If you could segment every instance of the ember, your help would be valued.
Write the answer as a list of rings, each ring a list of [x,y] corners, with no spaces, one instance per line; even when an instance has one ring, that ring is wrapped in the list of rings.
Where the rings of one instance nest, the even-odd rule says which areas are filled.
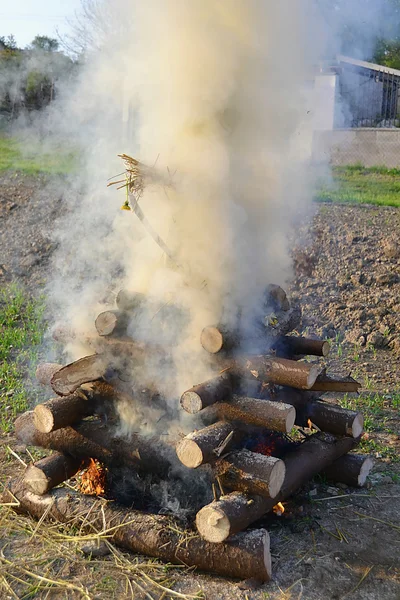
[[[98,496],[105,493],[106,477],[106,468],[97,460],[90,458],[88,467],[78,476],[79,491],[86,495],[94,495]]]

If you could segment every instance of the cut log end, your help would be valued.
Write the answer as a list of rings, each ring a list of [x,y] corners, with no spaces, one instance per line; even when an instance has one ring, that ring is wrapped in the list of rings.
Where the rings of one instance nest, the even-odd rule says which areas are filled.
[[[44,404],[40,404],[35,407],[33,414],[34,425],[37,430],[42,433],[48,433],[52,432],[55,426],[54,419],[52,412],[49,407]]]
[[[277,496],[281,489],[284,481],[286,469],[284,461],[281,460],[277,460],[274,465],[272,469],[270,474],[269,485],[269,493],[271,498],[275,498]]]
[[[315,383],[320,372],[320,367],[314,364],[311,368],[307,378],[307,385],[306,389],[311,389]]]
[[[214,354],[220,352],[223,347],[224,342],[224,338],[222,333],[217,327],[213,326],[207,326],[202,330],[200,338],[201,344],[204,349],[210,353]]]
[[[184,392],[180,399],[180,403],[183,409],[187,412],[191,414],[195,414],[199,412],[203,409],[203,403],[201,398],[197,392],[193,391],[189,390],[189,391]]]
[[[225,513],[218,508],[217,504],[213,503],[202,508],[198,513],[196,517],[196,526],[201,535],[201,537],[207,541],[215,543],[221,543],[229,537],[231,525],[229,519]]]
[[[362,464],[359,475],[358,476],[357,482],[359,487],[364,487],[365,484],[368,476],[370,473],[374,464],[374,462],[371,457],[367,457]]]
[[[354,420],[351,427],[351,433],[352,437],[357,438],[358,438],[362,435],[363,431],[364,421],[364,417],[362,413],[358,413],[354,419]]]
[[[117,315],[111,311],[104,311],[98,315],[95,321],[95,326],[100,336],[104,336],[111,335],[117,327],[118,319]]]
[[[294,426],[296,418],[296,411],[294,407],[291,408],[294,410],[289,410],[286,417],[286,433],[290,433],[292,429]],[[287,405],[285,403],[284,406],[286,410]]]
[[[330,343],[327,341],[325,341],[322,345],[321,349],[322,355],[323,357],[327,357],[329,355],[330,351]]]
[[[196,468],[203,464],[204,457],[202,451],[198,445],[195,441],[186,438],[177,444],[176,448],[176,452],[178,457],[182,464],[189,468]]]

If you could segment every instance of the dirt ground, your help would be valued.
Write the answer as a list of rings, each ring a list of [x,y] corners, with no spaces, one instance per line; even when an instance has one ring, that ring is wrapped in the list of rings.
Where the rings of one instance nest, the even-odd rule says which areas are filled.
[[[290,299],[301,301],[303,312],[303,332],[328,337],[333,345],[328,362],[330,370],[344,375],[350,372],[363,384],[362,394],[351,401],[374,408],[373,393],[380,392],[384,413],[365,436],[363,450],[371,452],[376,462],[367,488],[360,490],[330,485],[317,479],[306,486],[287,504],[285,515],[265,518],[262,523],[270,533],[273,559],[273,581],[260,586],[184,571],[178,575],[174,589],[184,594],[194,594],[201,589],[208,600],[227,599],[262,600],[266,599],[341,600],[399,600],[400,596],[400,472],[399,464],[400,430],[398,369],[400,346],[400,248],[398,241],[400,226],[400,211],[392,208],[324,204],[319,206],[311,225],[303,227],[294,247],[296,275],[289,289]],[[3,175],[0,179],[0,286],[17,279],[33,294],[43,290],[54,245],[51,232],[62,208],[57,182],[18,175]],[[1,480],[23,469],[5,447],[22,452],[12,435],[2,435],[0,442]],[[96,592],[92,598],[146,597],[139,592],[132,596],[122,585]],[[18,556],[17,547],[22,538],[15,533],[11,538],[0,522],[2,545],[8,542],[8,557]],[[62,592],[38,590],[25,598],[79,598],[79,593],[68,590]],[[69,582],[85,580],[90,592],[91,584],[84,566],[64,572]],[[109,557],[96,560],[97,578],[107,571]],[[24,555],[31,556],[37,546],[26,537],[24,543]],[[19,598],[3,588],[1,598]],[[153,598],[169,598],[158,590]],[[62,547],[53,551],[62,559]]]

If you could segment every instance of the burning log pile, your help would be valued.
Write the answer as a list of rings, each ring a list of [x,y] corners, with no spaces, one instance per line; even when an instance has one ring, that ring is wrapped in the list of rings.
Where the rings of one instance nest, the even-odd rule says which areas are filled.
[[[246,532],[247,527],[258,520],[286,500],[315,475],[322,472],[329,479],[357,486],[363,486],[372,464],[370,458],[348,453],[357,445],[363,431],[362,413],[344,409],[319,397],[326,392],[357,392],[360,386],[354,379],[329,376],[319,362],[301,360],[307,356],[326,358],[329,352],[329,342],[290,335],[299,324],[301,315],[298,307],[291,307],[284,290],[271,284],[266,291],[265,313],[254,336],[248,338],[222,324],[203,327],[199,341],[213,362],[216,376],[183,392],[179,408],[203,425],[176,442],[143,435],[140,431],[127,436],[122,433],[116,408],[121,401],[136,406],[138,396],[132,381],[142,370],[149,359],[165,363],[171,360],[164,348],[145,345],[128,336],[130,324],[147,299],[143,295],[121,291],[117,297],[117,308],[104,311],[94,321],[99,336],[84,340],[93,348],[93,353],[65,366],[50,363],[37,367],[37,379],[44,385],[50,385],[57,395],[17,418],[15,425],[16,437],[24,443],[52,450],[53,454],[29,466],[21,479],[10,482],[5,494],[6,500],[18,499],[18,509],[41,519],[44,515],[64,522],[82,512],[94,515],[87,527],[111,529],[114,542],[134,551],[229,576],[269,580],[271,573],[268,533],[262,529]],[[88,466],[95,470],[97,460],[104,477],[91,487],[88,474],[81,490],[114,500],[106,479],[122,465],[135,477],[153,476],[166,480],[197,469],[209,478],[214,500],[199,509],[195,519],[197,534],[178,525],[171,526],[171,518],[117,506],[102,499],[54,488]],[[162,404],[162,399],[150,383],[143,400]],[[59,340],[74,335],[65,328],[54,333]],[[304,441],[294,441],[290,434],[295,426]]]

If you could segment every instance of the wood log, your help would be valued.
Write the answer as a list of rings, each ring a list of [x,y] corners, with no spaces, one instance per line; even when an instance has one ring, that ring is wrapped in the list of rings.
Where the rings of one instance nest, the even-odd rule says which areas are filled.
[[[244,397],[233,395],[232,399],[228,402],[224,402],[217,405],[217,413],[220,419],[224,418],[233,421],[240,421],[249,424],[268,428],[269,429],[289,433],[294,425],[296,416],[296,411],[294,407],[288,404],[283,403]]]
[[[218,353],[222,351],[229,352],[239,346],[240,338],[238,334],[230,331],[221,325],[214,325],[212,326],[207,326],[201,331],[200,341],[203,348],[208,352],[212,354]]]
[[[326,357],[330,351],[330,345],[328,341],[311,339],[298,336],[284,336],[279,338],[273,345],[273,349],[275,350],[277,356],[287,357],[290,358],[294,356],[307,355]]]
[[[307,410],[309,419],[320,429],[337,435],[346,435],[355,438],[360,437],[363,431],[364,418],[362,413],[342,408],[339,406],[321,400],[308,403]]]
[[[37,366],[35,374],[37,380],[41,385],[46,386],[50,386],[51,378],[52,380],[53,375],[63,367],[63,365],[58,363],[42,363]]]
[[[32,410],[28,411],[15,420],[15,433],[17,438],[25,444],[50,449],[79,458],[94,457],[109,467],[125,465],[134,469],[166,475],[171,464],[176,464],[175,454],[172,448],[162,442],[157,438],[145,438],[137,434],[132,434],[128,437],[122,437],[118,435],[118,427],[110,423],[105,424],[98,419],[82,421],[76,425],[67,427],[48,433],[42,433],[35,428]]]
[[[261,355],[257,355],[236,359],[231,369],[234,374],[238,374],[247,377],[251,376],[260,381],[273,383],[273,384],[293,387],[299,389],[312,389],[321,370],[319,366],[281,358],[277,358]]]
[[[212,462],[216,460],[224,453],[235,447],[242,442],[246,435],[245,431],[237,429],[231,423],[220,421],[209,426],[189,434],[178,443],[176,447],[176,452],[179,459],[186,467],[192,468],[196,468],[206,463]]]
[[[95,326],[97,331],[100,336],[108,336],[112,335],[117,336],[125,335],[131,318],[129,313],[118,310],[108,310],[100,313],[95,320]]]
[[[211,544],[194,535],[191,531],[178,532],[183,528],[168,516],[155,514],[149,514],[127,509],[99,499],[78,494],[71,490],[55,489],[47,496],[39,496],[27,491],[18,479],[9,482],[1,498],[3,503],[20,502],[14,509],[18,512],[31,515],[38,519],[44,518],[64,522],[76,522],[83,531],[91,534],[95,531],[107,534],[110,542],[134,552],[162,559],[168,563],[182,564],[220,575],[242,579],[254,578],[260,581],[268,581],[271,576],[271,559],[269,547],[269,535],[264,529],[238,534],[227,543],[220,545]]]
[[[200,384],[196,385],[182,394],[180,401],[182,407],[187,413],[194,414],[215,403],[224,400],[229,400],[232,394],[232,387],[230,374],[226,372],[218,376]]]
[[[41,495],[45,494],[58,485],[74,476],[77,472],[85,467],[86,461],[79,458],[77,458],[57,452],[34,463],[28,466],[23,476],[23,485],[35,494]]]
[[[257,453],[243,449],[229,453],[225,458],[217,461],[214,466],[214,473],[219,478],[223,488],[255,494],[269,498],[275,498],[281,489],[285,475],[285,464],[281,459]]]
[[[119,310],[124,311],[133,311],[140,308],[145,304],[146,300],[145,294],[137,292],[131,292],[122,288],[118,293],[116,299],[116,303]]]
[[[274,499],[264,498],[258,495],[250,497],[240,492],[234,492],[204,507],[196,515],[196,526],[201,536],[209,542],[222,542],[230,536],[242,530],[271,510],[278,502],[282,502],[296,491],[307,481],[319,472],[326,468],[341,456],[349,451],[357,444],[353,438],[346,437],[338,438],[330,434],[319,432],[310,437],[298,447],[287,455],[284,460],[286,468],[286,472],[284,482],[280,491]]]
[[[290,303],[288,299],[285,291],[278,285],[274,284],[270,284],[265,288],[264,299],[265,305],[272,308],[277,311],[286,311],[290,310]]]
[[[356,454],[345,454],[345,455],[337,459],[329,466],[323,470],[321,474],[329,480],[336,482],[340,482],[352,487],[364,487],[368,476],[374,464],[372,457]]]
[[[319,374],[314,383],[310,389],[313,391],[334,392],[341,392],[345,393],[354,392],[358,392],[361,387],[363,386],[359,383],[350,376],[343,378],[327,376],[326,372],[321,372],[323,373]]]
[[[101,354],[96,354],[87,356],[65,366],[61,369],[55,372],[51,379],[51,386],[56,393],[62,396],[66,396],[73,393],[79,387],[85,383],[94,381],[100,379],[105,375],[108,365],[106,357]]]
[[[279,311],[266,314],[263,320],[264,329],[267,334],[268,338],[276,338],[286,334],[298,328],[301,322],[301,315],[302,317],[300,306],[296,305],[285,311]]]

